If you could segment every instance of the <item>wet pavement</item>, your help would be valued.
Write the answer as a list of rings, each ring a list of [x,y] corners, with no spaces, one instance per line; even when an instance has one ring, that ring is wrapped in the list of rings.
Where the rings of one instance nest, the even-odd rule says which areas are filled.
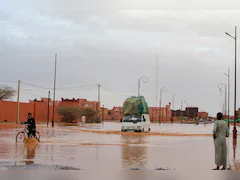
[[[31,170],[35,169],[72,170],[90,170],[95,169],[118,170],[127,169],[136,170],[140,169],[177,170],[210,170],[215,167],[214,160],[214,149],[212,136],[211,136],[213,124],[199,124],[198,126],[191,124],[151,124],[151,128],[153,132],[175,133],[177,136],[152,136],[145,132],[143,137],[141,133],[135,133],[129,134],[121,133],[121,134],[82,132],[82,130],[93,130],[106,131],[110,132],[119,131],[120,123],[104,123],[104,124],[69,126],[58,126],[46,128],[42,125],[38,126],[38,130],[41,135],[41,143],[34,142],[16,143],[15,138],[16,134],[23,129],[23,125],[16,128],[16,125],[4,125],[0,124],[0,170],[7,170],[24,169]],[[228,140],[228,162],[231,163],[235,159],[240,159],[238,146],[234,148],[232,140],[232,135]],[[189,136],[193,134],[202,134],[202,136]],[[184,136],[179,136],[179,133],[186,135]],[[204,134],[209,134],[209,136],[204,136]],[[236,144],[240,144],[239,140]]]

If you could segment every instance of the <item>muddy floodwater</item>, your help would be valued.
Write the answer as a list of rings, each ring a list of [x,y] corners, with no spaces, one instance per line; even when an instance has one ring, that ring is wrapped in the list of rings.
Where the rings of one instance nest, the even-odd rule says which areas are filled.
[[[143,135],[140,133],[125,134],[120,132],[120,123],[110,123],[105,122],[104,124],[96,124],[68,126],[57,125],[53,128],[40,125],[36,129],[40,132],[41,138],[40,142],[33,141],[17,143],[15,141],[16,134],[23,129],[23,126],[0,124],[0,170],[28,169],[54,169],[77,170],[100,169],[148,169],[171,170],[209,170],[215,167],[214,160],[214,149],[212,135],[213,124],[199,124],[198,126],[191,124],[151,124],[151,133],[146,133]],[[235,158],[239,158],[239,148],[234,148],[231,137],[227,139],[228,150],[228,160],[229,164]],[[162,136],[155,133],[170,133],[172,136]],[[240,143],[238,139],[237,145]],[[115,133],[117,130],[119,133]]]

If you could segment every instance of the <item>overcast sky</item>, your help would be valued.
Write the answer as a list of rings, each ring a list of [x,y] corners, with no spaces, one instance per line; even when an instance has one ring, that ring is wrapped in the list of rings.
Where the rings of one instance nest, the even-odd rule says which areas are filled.
[[[233,110],[234,40],[225,35],[225,30],[234,36],[234,26],[240,24],[240,11],[233,9],[240,6],[229,6],[229,1],[215,1],[211,3],[206,0],[199,1],[192,4],[172,0],[163,6],[156,1],[129,0],[128,2],[101,1],[53,0],[38,0],[34,1],[28,0],[17,1],[10,0],[8,1],[0,1],[0,57],[1,65],[0,77],[1,85],[5,84],[17,88],[16,83],[7,83],[1,81],[20,81],[41,87],[36,87],[21,83],[21,101],[47,96],[48,88],[53,88],[54,62],[54,54],[58,52],[57,69],[57,87],[56,96],[58,100],[62,97],[69,98],[86,98],[92,100],[97,100],[97,84],[101,84],[105,88],[101,88],[101,102],[105,107],[122,106],[123,102],[128,96],[137,95],[137,80],[142,76],[148,76],[147,84],[141,82],[141,94],[145,96],[149,106],[156,106],[156,55],[158,54],[159,66],[159,87],[167,87],[168,91],[163,93],[163,105],[171,101],[175,92],[175,109],[179,109],[181,105],[181,100],[185,100],[189,105],[197,106],[203,111],[207,111],[214,116],[221,108],[224,96],[219,94],[218,83],[227,83],[227,77],[223,74],[231,68],[231,97],[230,102],[231,114]],[[86,86],[90,87],[81,87],[66,89],[58,89],[67,87]],[[183,107],[187,106],[186,102]],[[16,100],[15,96],[12,100]]]

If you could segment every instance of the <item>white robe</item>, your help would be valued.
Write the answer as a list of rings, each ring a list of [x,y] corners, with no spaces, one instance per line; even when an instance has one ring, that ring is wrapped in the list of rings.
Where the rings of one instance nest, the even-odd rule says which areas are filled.
[[[226,137],[230,136],[229,135],[229,130],[227,124],[224,120],[216,120],[214,124],[213,135],[215,135],[216,138],[214,139],[215,151],[215,164],[218,166],[226,166],[227,164],[227,152]]]

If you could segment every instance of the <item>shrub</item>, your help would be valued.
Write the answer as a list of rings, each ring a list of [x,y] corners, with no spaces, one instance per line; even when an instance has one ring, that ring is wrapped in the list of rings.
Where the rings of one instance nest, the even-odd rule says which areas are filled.
[[[100,123],[101,121],[99,115],[99,113],[95,111],[91,108],[87,108],[85,109],[76,107],[72,107],[71,106],[67,107],[61,107],[58,109],[58,113],[61,117],[61,122],[73,123],[75,121],[81,119],[82,116],[85,116],[86,118],[86,123],[91,123],[95,122],[96,123]]]
[[[61,117],[61,121],[63,122],[72,123],[76,120],[78,119],[78,115],[77,117],[79,109],[75,107],[59,107],[58,109],[58,113]]]

